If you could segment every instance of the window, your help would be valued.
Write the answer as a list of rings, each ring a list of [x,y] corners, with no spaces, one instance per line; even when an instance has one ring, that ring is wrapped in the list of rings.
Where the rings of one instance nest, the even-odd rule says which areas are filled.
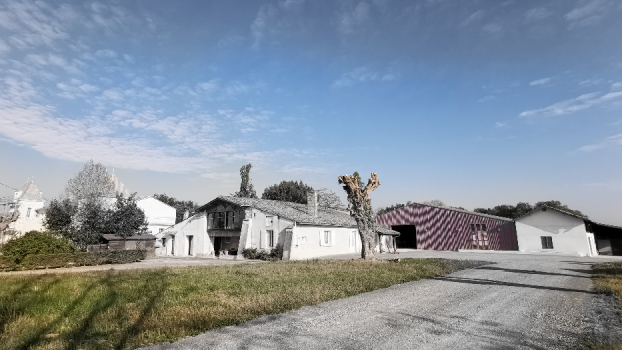
[[[485,250],[489,249],[489,243],[487,235],[486,226],[485,224],[470,224],[473,244],[473,248],[476,249]]]
[[[231,237],[225,237],[224,242],[227,243],[231,243]]]
[[[209,213],[208,216],[208,229],[210,229],[214,228],[214,213]]]
[[[355,247],[356,245],[356,241],[357,231],[355,230],[351,232],[350,247]]]
[[[225,224],[225,228],[229,229],[234,228],[234,212],[232,211],[227,211],[225,214],[225,218],[226,222]]]
[[[267,239],[268,247],[274,247],[274,231],[272,230],[268,230],[266,231],[267,235]]]
[[[30,217],[31,209],[32,208],[28,208],[27,211],[26,217]]]
[[[224,214],[223,212],[219,212],[217,213],[216,214],[216,219],[215,228],[221,228],[221,229],[225,227]]]
[[[267,215],[266,220],[265,226],[267,227],[271,227],[273,223],[273,218],[272,216],[268,216]]]
[[[542,249],[553,249],[553,245],[552,238],[551,236],[541,236]]]
[[[323,238],[322,236],[323,241],[323,245],[328,246],[332,243],[330,241],[331,235],[331,231],[324,231],[323,234]]]

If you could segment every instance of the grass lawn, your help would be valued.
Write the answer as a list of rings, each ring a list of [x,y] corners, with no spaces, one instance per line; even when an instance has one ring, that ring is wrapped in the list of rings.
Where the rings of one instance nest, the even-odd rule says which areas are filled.
[[[398,263],[389,262],[341,261],[303,261],[155,269],[151,270],[103,271],[84,273],[72,273],[36,275],[0,275],[0,349],[125,349],[166,341],[171,341],[219,327],[237,324],[265,315],[280,313],[401,283],[443,275],[459,270],[482,265],[482,262],[435,259],[404,259]]]
[[[593,279],[595,286],[598,291],[609,293],[613,293],[618,297],[619,307],[622,306],[619,301],[622,301],[622,262],[611,262],[607,263],[598,264],[593,267],[594,276]],[[593,344],[588,347],[595,350],[622,350],[622,344],[615,346],[606,346]]]

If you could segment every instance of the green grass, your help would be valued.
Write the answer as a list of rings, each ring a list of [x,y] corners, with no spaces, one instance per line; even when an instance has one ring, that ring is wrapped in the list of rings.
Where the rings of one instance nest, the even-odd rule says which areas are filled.
[[[398,263],[387,262],[345,261],[299,261],[258,264],[247,264],[122,271],[103,271],[86,273],[0,276],[0,349],[125,349],[166,341],[172,341],[212,329],[241,323],[264,315],[275,314],[382,288],[395,284],[438,276],[484,264],[480,262],[437,259],[404,259]]]

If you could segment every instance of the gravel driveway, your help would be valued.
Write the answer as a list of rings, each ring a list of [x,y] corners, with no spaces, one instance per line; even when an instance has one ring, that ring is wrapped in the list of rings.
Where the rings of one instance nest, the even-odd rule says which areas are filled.
[[[158,344],[147,349],[336,349],[560,349],[577,348],[578,340],[584,333],[592,313],[591,306],[597,297],[592,293],[590,276],[592,263],[608,261],[604,259],[565,256],[418,251],[402,252],[399,257],[435,257],[484,260],[497,263],[475,269],[460,271],[445,277],[396,285],[389,288],[304,308],[283,314],[263,317],[237,326],[226,327],[173,343]]]

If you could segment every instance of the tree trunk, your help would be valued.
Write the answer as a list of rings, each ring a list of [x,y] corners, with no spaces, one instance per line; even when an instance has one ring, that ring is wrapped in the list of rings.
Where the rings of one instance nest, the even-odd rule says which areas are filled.
[[[356,221],[362,244],[361,257],[366,260],[376,260],[375,251],[376,240],[375,217],[373,213],[369,196],[380,184],[376,173],[372,173],[371,177],[368,181],[368,183],[364,189],[360,188],[357,180],[354,176],[348,175],[343,175],[338,178],[339,183],[344,185],[343,187],[347,194],[352,208],[352,215]]]

